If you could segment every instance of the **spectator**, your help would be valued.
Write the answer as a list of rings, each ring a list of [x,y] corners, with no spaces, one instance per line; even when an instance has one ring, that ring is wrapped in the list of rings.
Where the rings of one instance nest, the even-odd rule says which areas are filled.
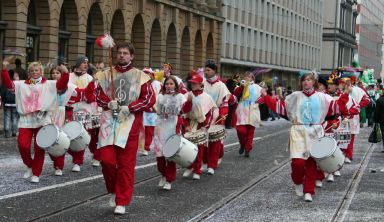
[[[375,123],[379,123],[380,125],[381,130],[383,139],[383,143],[382,150],[380,151],[384,152],[384,95],[381,95],[377,101],[376,102],[376,106],[374,114],[374,121]]]
[[[26,70],[21,67],[21,63],[22,64],[20,59],[15,59],[15,66],[16,66],[14,70],[13,71],[13,72],[18,74],[19,80],[26,80],[27,78],[27,74]]]
[[[5,137],[8,138],[12,136],[14,137],[17,135],[18,129],[18,122],[19,116],[16,108],[15,95],[4,86],[3,85],[0,87],[1,99],[2,97],[2,102],[4,105],[4,127]],[[18,80],[19,80],[19,77],[17,73],[10,69],[9,73],[10,77],[13,81]]]

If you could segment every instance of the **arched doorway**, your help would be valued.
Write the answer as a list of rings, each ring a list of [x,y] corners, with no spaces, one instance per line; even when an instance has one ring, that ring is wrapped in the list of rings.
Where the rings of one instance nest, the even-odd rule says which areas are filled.
[[[183,31],[181,45],[181,68],[181,74],[186,75],[191,68],[192,70],[191,57],[191,52],[190,39],[190,35],[189,28],[187,27],[185,27]]]
[[[74,0],[65,0],[62,5],[60,15],[59,25],[58,48],[58,57],[68,62],[74,62],[77,56],[77,48],[79,36],[79,25],[78,23],[79,19],[76,5]]]
[[[103,17],[102,12],[98,3],[94,3],[91,7],[88,16],[87,23],[87,27],[86,31],[87,35],[86,40],[86,55],[92,63],[102,59],[103,57],[103,49],[99,48],[100,47],[95,47],[95,42],[96,38],[104,34],[103,24]]]
[[[39,46],[40,34],[42,30],[38,25],[36,12],[37,12],[36,4],[35,0],[30,0],[28,7],[27,22],[26,46],[26,62],[30,62],[35,61],[39,58]]]
[[[215,61],[214,54],[215,56],[214,47],[213,38],[211,33],[209,33],[207,38],[206,47],[206,59],[214,59]]]
[[[151,31],[150,42],[150,47],[149,66],[153,67],[154,68],[160,68],[162,64],[163,60],[162,53],[162,41],[161,28],[160,23],[158,19],[155,19],[152,25]]]
[[[113,16],[111,26],[111,36],[113,37],[116,44],[126,41],[125,33],[125,29],[124,18],[121,10],[116,10]],[[115,56],[113,56],[114,64],[115,62]]]
[[[175,71],[177,72],[179,63],[178,61],[177,48],[177,37],[175,25],[172,22],[169,27],[168,29],[166,43],[166,60],[165,62],[171,63]]]
[[[203,47],[201,31],[199,30],[198,30],[195,37],[195,54],[194,59],[195,57],[194,64],[194,68],[200,68],[204,66],[203,61]]]
[[[3,58],[3,53],[4,47],[3,42],[4,44],[4,35],[7,24],[7,22],[3,21],[3,15],[2,17],[3,11],[3,1],[1,1],[0,4],[0,58]]]
[[[141,15],[136,15],[135,20],[134,18],[131,35],[132,42],[135,48],[134,59],[134,65],[140,69],[144,68],[143,67],[148,65],[149,64],[145,64],[145,58],[144,60],[145,50],[145,29],[143,20]]]

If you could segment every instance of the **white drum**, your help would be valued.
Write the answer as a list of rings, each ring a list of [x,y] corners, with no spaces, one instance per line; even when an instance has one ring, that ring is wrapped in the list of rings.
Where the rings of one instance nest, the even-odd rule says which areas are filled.
[[[310,150],[310,154],[316,161],[319,168],[325,172],[330,173],[332,173],[342,168],[342,167],[344,163],[345,157],[341,150],[339,149],[337,145],[337,141],[333,138],[329,137],[323,137],[313,141],[312,146]]]
[[[49,124],[41,128],[38,132],[36,136],[36,142],[39,147],[47,151],[51,155],[56,157],[64,155],[68,149],[70,145],[70,140],[68,136],[66,134],[53,124]]]
[[[67,134],[70,139],[71,140],[69,149],[76,152],[84,150],[89,144],[91,139],[90,135],[88,133],[85,129],[82,123],[76,121],[72,121],[67,123],[63,126],[63,131]]]
[[[194,144],[181,136],[175,134],[167,139],[163,150],[163,154],[165,158],[176,163],[185,168],[190,166],[195,160],[197,156],[198,152],[198,147]]]

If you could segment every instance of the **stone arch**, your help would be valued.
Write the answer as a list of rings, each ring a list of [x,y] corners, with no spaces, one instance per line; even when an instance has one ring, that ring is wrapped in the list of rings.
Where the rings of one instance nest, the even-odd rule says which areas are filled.
[[[116,44],[124,42],[127,40],[126,37],[126,32],[124,18],[122,11],[118,9],[115,12],[113,15],[110,30],[112,38],[113,37]],[[113,60],[113,63],[117,62],[116,61],[116,56],[112,56]],[[106,62],[108,61],[103,61]]]
[[[207,37],[206,46],[206,59],[214,59],[215,61],[215,57],[214,44],[213,37],[211,33],[209,33]]]
[[[179,63],[178,58],[179,58],[178,54],[177,43],[177,34],[175,25],[172,22],[169,26],[167,33],[166,44],[166,57],[165,55],[166,60],[165,62],[171,63],[173,67],[175,72],[177,72],[179,69]]]
[[[194,43],[195,48],[194,53],[195,51],[194,58],[194,68],[199,68],[204,66],[203,61],[203,44],[202,35],[200,30],[199,29],[196,33],[195,38],[195,45]]]
[[[162,66],[163,58],[162,47],[163,49],[162,35],[160,23],[158,19],[155,19],[152,25],[150,37],[150,48],[149,65],[150,67],[159,68]]]
[[[104,27],[103,14],[99,4],[98,3],[94,3],[90,8],[88,15],[86,33],[86,54],[89,59],[92,63],[98,60],[102,60],[103,56],[103,49],[99,48],[100,47],[95,47],[95,42],[96,38],[104,34]]]
[[[140,14],[136,15],[133,21],[132,29],[131,34],[131,40],[135,48],[134,59],[134,65],[140,69],[146,66],[145,57],[145,28],[142,16]]]
[[[192,67],[191,55],[191,51],[190,32],[188,27],[185,27],[182,34],[181,47],[181,54],[180,58],[181,62],[181,74],[186,75]]]

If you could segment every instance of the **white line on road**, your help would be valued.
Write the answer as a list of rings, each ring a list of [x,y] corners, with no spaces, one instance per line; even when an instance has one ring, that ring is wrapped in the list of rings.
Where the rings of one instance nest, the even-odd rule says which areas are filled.
[[[15,193],[6,195],[0,196],[0,200],[2,200],[16,197],[30,194],[39,192],[58,188],[76,184],[93,180],[98,179],[103,177],[103,174],[93,176],[84,178],[71,181],[59,184],[56,184],[39,188],[29,190]],[[286,132],[288,130],[283,130],[277,132],[273,134],[271,134],[261,137],[257,137],[253,138],[253,141],[257,141],[266,138],[279,134],[283,132]],[[138,166],[135,167],[135,170],[141,169],[149,167],[156,165],[156,161],[151,163]],[[226,148],[234,146],[239,145],[239,142],[235,142],[237,143],[233,143],[225,145],[223,146]]]

